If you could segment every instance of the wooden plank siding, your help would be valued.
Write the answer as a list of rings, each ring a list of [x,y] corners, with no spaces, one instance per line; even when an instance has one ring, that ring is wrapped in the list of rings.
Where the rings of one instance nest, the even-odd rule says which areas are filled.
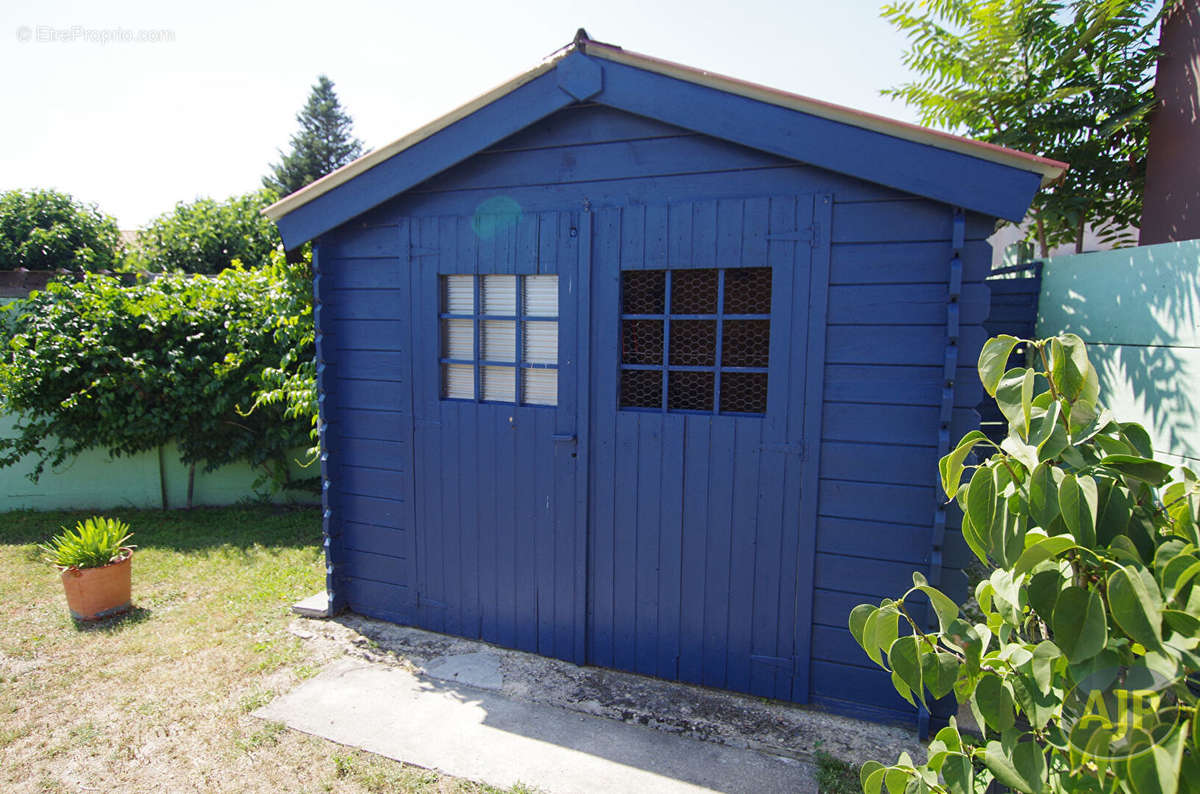
[[[934,507],[941,494],[937,486],[937,426],[944,379],[941,362],[946,343],[946,317],[952,243],[952,208],[926,203],[918,213],[898,202],[846,200],[835,198],[830,297],[830,317],[826,369],[813,626],[813,700],[852,713],[868,691],[872,705],[898,715],[911,715],[913,709],[895,694],[886,673],[872,663],[847,633],[848,613],[855,605],[897,596],[911,586],[913,570],[929,571]],[[985,281],[990,267],[989,220],[968,215],[966,244],[962,250],[963,282],[960,300],[961,337],[950,435],[953,440],[979,424],[975,408],[983,395],[974,366],[984,339],[991,294]],[[941,588],[958,600],[966,596],[964,569],[969,555],[959,531],[960,522],[952,510],[945,543]]]
[[[441,630],[479,635],[500,644],[573,659],[580,638],[564,634],[544,648],[519,617],[540,612],[559,625],[570,622],[537,592],[575,593],[561,579],[518,593],[523,578],[546,575],[533,546],[418,548],[413,523],[438,520],[453,537],[460,537],[458,482],[413,481],[414,416],[438,416],[437,395],[413,396],[413,367],[436,367],[436,306],[427,305],[432,289],[409,259],[410,234],[424,246],[446,216],[470,217],[487,201],[503,196],[526,216],[591,207],[590,233],[622,242],[591,263],[591,306],[617,305],[620,267],[711,267],[737,263],[743,255],[741,237],[723,236],[722,206],[747,205],[755,197],[832,195],[824,241],[830,250],[823,376],[813,397],[821,403],[813,492],[799,494],[801,462],[761,463],[762,420],[717,425],[688,416],[617,412],[616,378],[594,378],[580,411],[590,411],[586,488],[592,523],[605,529],[587,552],[589,662],[786,698],[783,675],[738,659],[789,656],[794,646],[776,647],[780,621],[805,628],[795,647],[811,658],[803,691],[790,696],[859,716],[912,723],[914,713],[849,636],[846,618],[853,605],[899,594],[930,561],[931,526],[936,500],[936,452],[953,214],[948,206],[607,107],[583,104],[561,110],[360,216],[321,240],[321,269],[331,280],[321,324],[337,363],[322,382],[332,402],[329,477],[340,504],[334,521],[343,545],[340,582],[347,602],[358,613],[413,623],[413,586],[422,575],[444,586],[479,588],[477,600],[495,599],[495,610],[447,616]],[[989,218],[970,214],[963,251],[962,326],[952,438],[976,425],[980,390],[974,368],[988,312]],[[528,515],[540,538],[553,528],[536,524],[533,505],[513,504],[513,471],[532,472],[535,448],[504,447],[470,423],[502,422],[503,406],[485,406],[443,442],[480,461],[473,485],[498,516]],[[761,551],[729,555],[730,538],[764,499],[727,474],[730,461],[753,465],[755,486],[797,500],[813,498],[816,526],[807,528],[810,547],[790,550],[813,570],[773,570],[766,562],[788,558],[786,527],[761,530]],[[704,200],[713,207],[707,244],[686,244],[669,218],[655,217],[671,204]],[[594,314],[580,332],[593,354],[619,349],[617,319]],[[964,596],[962,537],[948,530],[943,584],[954,597]],[[441,515],[414,515],[414,488],[444,488]],[[754,605],[778,603],[776,625],[765,625]],[[772,383],[769,404],[801,386]],[[687,467],[686,481],[662,474],[668,466]],[[714,517],[710,504],[727,504],[728,514]],[[696,635],[706,639],[697,650],[685,644]],[[792,352],[803,367],[805,350]]]
[[[407,226],[393,226],[361,234],[361,230],[344,228],[328,235],[320,242],[320,267],[324,282],[320,334],[337,368],[322,377],[322,391],[333,407],[328,416],[324,452],[328,469],[326,491],[334,494],[327,521],[340,541],[339,573],[333,587],[350,609],[365,615],[408,623],[414,617],[416,556],[414,547],[411,376],[411,354],[408,303],[409,275],[405,256]]]

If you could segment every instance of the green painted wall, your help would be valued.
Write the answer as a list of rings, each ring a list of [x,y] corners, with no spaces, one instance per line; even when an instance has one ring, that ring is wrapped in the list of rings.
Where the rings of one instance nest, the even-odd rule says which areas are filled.
[[[160,475],[160,456],[153,452],[111,459],[103,450],[91,450],[55,469],[47,469],[36,484],[26,477],[33,467],[30,461],[0,470],[0,510],[25,509],[108,508],[118,506],[156,508],[161,506]],[[271,493],[266,483],[256,489],[253,484],[260,474],[245,464],[227,466],[207,474],[197,469],[193,499],[195,505],[225,505],[247,500],[269,500],[275,502],[316,502],[320,497],[308,492]],[[172,446],[163,449],[162,471],[167,483],[168,503],[171,508],[184,507],[186,500],[188,468],[179,461],[176,449]],[[293,466],[293,477],[316,477],[316,464],[307,468]],[[0,436],[11,433],[12,417],[0,416]],[[295,457],[303,457],[302,450]]]
[[[1037,331],[1039,338],[1069,331],[1084,339],[1101,378],[1102,402],[1122,421],[1138,421],[1149,430],[1157,451],[1172,462],[1200,466],[1200,340],[1200,239],[1183,242],[1049,258],[1044,265]]]
[[[36,484],[27,478],[34,466],[28,460],[7,468],[0,468],[0,512],[15,509],[103,509],[119,506],[161,508],[160,454],[153,452],[113,459],[102,450],[92,450],[56,469],[47,469]],[[275,502],[316,502],[320,496],[306,492],[271,493],[267,484],[253,487],[260,473],[243,464],[228,466],[207,474],[197,471],[192,502],[197,505],[225,505],[247,500],[269,500]],[[169,507],[183,507],[186,502],[188,468],[179,461],[177,450],[172,446],[164,449],[161,458],[161,471],[166,480]],[[292,476],[300,478],[316,477],[320,471],[315,464],[306,468],[293,464]],[[11,435],[13,417],[0,415],[0,437]],[[304,459],[303,451],[297,450],[293,458]],[[9,298],[0,298],[0,305],[10,302]]]

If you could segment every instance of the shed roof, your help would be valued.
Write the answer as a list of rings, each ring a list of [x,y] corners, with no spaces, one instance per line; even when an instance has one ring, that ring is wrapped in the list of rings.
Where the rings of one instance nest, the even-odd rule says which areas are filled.
[[[419,129],[363,156],[268,207],[263,213],[277,222],[289,248],[320,235],[553,112],[580,100],[599,103],[948,203],[1015,221],[1021,220],[1036,189],[1059,178],[1069,166],[1064,163],[666,61],[580,37],[544,62]]]

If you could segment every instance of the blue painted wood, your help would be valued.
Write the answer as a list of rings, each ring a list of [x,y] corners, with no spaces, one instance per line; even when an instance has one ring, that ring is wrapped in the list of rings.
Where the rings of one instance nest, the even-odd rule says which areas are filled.
[[[826,402],[825,409],[823,438],[830,440],[887,444],[906,444],[911,445],[936,444],[936,435],[931,435],[930,426],[936,427],[939,409],[933,406],[883,405],[866,405],[854,403]],[[954,410],[952,427],[961,429],[963,434],[979,421],[973,410],[965,407]],[[935,466],[930,473],[930,482],[935,481],[937,471]]]
[[[621,179],[637,179],[686,173],[769,168],[786,168],[792,166],[791,162],[762,152],[700,135],[684,135],[679,137],[655,138],[632,141],[605,141],[582,146],[567,146],[485,154],[471,159],[419,188],[417,192],[436,192],[485,189],[502,190],[512,186],[551,183],[562,184]]]
[[[342,551],[347,569],[353,571],[354,578],[402,586],[405,584],[405,560],[401,557],[383,554],[375,550],[367,551],[347,548]]]
[[[577,422],[576,366],[578,328],[571,302],[577,299],[578,213],[554,213],[544,217],[526,216],[509,225],[465,217],[425,217],[412,219],[412,266],[416,287],[409,303],[416,365],[411,373],[415,422],[415,529],[418,577],[419,626],[567,658],[576,658],[576,620],[584,616],[584,591],[573,575],[585,527],[576,515],[578,491],[573,450],[561,450],[554,437]],[[571,316],[559,325],[560,359],[570,363],[559,370],[560,408],[441,399],[438,327],[439,280],[444,274],[533,274],[558,273],[562,310]]]
[[[805,444],[805,462],[800,483],[799,521],[803,522],[798,539],[797,565],[798,577],[796,603],[794,656],[798,661],[792,696],[793,700],[806,703],[815,689],[811,677],[812,574],[815,556],[816,518],[821,501],[819,481],[821,446],[817,441],[821,436],[823,416],[823,376],[827,353],[829,328],[827,324],[833,214],[833,198],[829,193],[813,197],[812,214],[815,240],[810,253],[807,346],[804,365],[803,412],[793,411],[788,421],[800,425],[800,437]],[[793,393],[799,392],[797,384],[793,384]]]
[[[824,699],[846,701],[870,706],[871,708],[894,713],[898,718],[907,713],[907,726],[912,729],[914,709],[903,700],[892,686],[889,673],[880,668],[868,668],[817,661],[812,664],[813,689]]]
[[[660,631],[658,620],[659,568],[659,549],[662,530],[661,517],[662,484],[664,476],[677,477],[676,472],[664,472],[663,449],[665,445],[663,435],[663,414],[647,413],[638,416],[638,427],[635,486],[631,494],[636,494],[634,560],[633,616],[635,624],[634,671],[649,675],[657,674],[657,648]]]
[[[576,295],[576,303],[560,299],[560,305],[568,307],[564,314],[575,314],[570,318],[563,316],[560,321],[573,329],[568,333],[579,340],[574,361],[566,365],[574,367],[577,443],[573,450],[558,446],[555,453],[572,455],[575,496],[574,512],[559,511],[560,538],[572,538],[571,548],[562,550],[559,560],[574,559],[573,571],[568,575],[565,565],[558,567],[560,581],[557,611],[560,626],[569,624],[569,646],[559,643],[560,656],[582,665],[587,662],[589,617],[588,600],[589,560],[588,503],[591,478],[592,439],[590,417],[594,414],[591,363],[592,347],[593,231],[596,220],[589,207],[585,206],[578,223],[578,248],[575,254],[577,266],[573,279],[568,278],[568,292]],[[567,494],[567,484],[563,483],[560,493]],[[569,245],[570,229],[566,240],[560,239],[564,245]]]
[[[786,456],[767,458],[765,428],[773,428],[772,448],[786,448],[791,407],[787,389],[793,358],[782,355],[773,375],[782,385],[766,419],[715,416],[679,416],[634,411],[594,412],[592,549],[595,565],[591,578],[592,662],[748,691],[755,687],[772,696],[792,697],[795,640],[799,502],[790,496],[798,488],[802,469],[796,464],[787,476]],[[628,208],[599,212],[594,249],[596,256],[594,315],[615,316],[619,310],[619,284],[604,271],[606,266],[637,270],[666,260],[673,266],[777,265],[778,348],[788,350],[792,314],[802,315],[807,329],[810,245],[787,241],[767,242],[773,201],[738,199]],[[616,397],[617,341],[614,328],[596,328],[593,355],[594,405]],[[812,199],[807,196],[801,209],[794,198],[774,201],[789,230],[795,230],[800,212],[805,226],[811,225]],[[793,304],[792,274],[803,271],[800,311]],[[758,657],[774,659],[786,656],[785,663],[763,666]],[[770,594],[759,598],[758,581],[766,579]],[[778,552],[759,554],[765,543],[777,544]],[[613,451],[601,440],[611,432]],[[600,478],[611,469],[611,486]],[[793,426],[798,440],[804,423]]]
[[[922,524],[928,520],[928,507],[933,497],[934,487],[931,483],[928,487],[893,485],[865,481],[821,480],[819,486],[821,515],[912,524]]]
[[[952,254],[951,241],[946,238],[929,242],[908,242],[888,241],[869,243],[840,243],[834,246],[831,255],[831,285],[861,284],[866,285],[922,283],[929,284],[940,284],[946,281],[946,264]],[[980,283],[987,277],[991,263],[991,247],[986,241],[967,242],[964,248],[964,284]],[[844,195],[840,190],[836,195]]]
[[[941,326],[879,326],[862,324],[854,326],[831,326],[828,330],[828,362],[839,364],[879,364],[928,365],[932,362],[940,362],[944,354],[945,328]],[[962,329],[960,344],[965,348],[979,350],[986,339],[986,332],[979,326],[969,326]],[[959,357],[964,362],[971,360],[964,354]],[[887,344],[880,344],[886,338]]]
[[[824,441],[821,448],[820,476],[825,479],[852,480],[862,478],[866,472],[872,481],[893,484],[927,486],[937,480],[937,458],[934,447],[895,444],[831,441]]]
[[[825,370],[825,398],[827,402],[916,406],[934,406],[939,404],[945,380],[943,366],[853,364],[828,364]],[[956,407],[967,408],[974,407],[982,398],[984,393],[974,367],[960,366],[956,371]]]
[[[655,675],[673,680],[680,676],[682,588],[684,578],[683,557],[683,520],[684,478],[677,475],[679,463],[684,460],[686,445],[686,425],[689,417],[676,414],[662,416],[663,426],[661,497],[659,501],[658,534],[658,567],[655,584],[658,625],[656,640],[657,652]]]
[[[587,615],[588,663],[604,666],[615,666],[615,604],[617,571],[615,555],[617,454],[616,423],[619,413],[611,408],[617,404],[617,371],[619,363],[619,344],[617,323],[597,321],[619,313],[621,210],[603,209],[595,213],[592,237],[592,311],[595,321],[591,334],[591,358],[594,410],[589,411],[590,440],[587,452],[589,459],[588,539],[589,553]]]
[[[343,584],[345,590],[347,606],[353,611],[371,617],[403,623],[410,623],[415,612],[410,587],[347,576]]]
[[[384,257],[326,257],[332,289],[357,289],[366,288],[403,289],[407,300],[410,276],[406,249],[408,244],[408,229],[406,220],[399,225],[389,225],[400,255]]]
[[[412,533],[410,529],[401,530],[347,521],[342,524],[342,540],[345,548],[379,553],[409,559],[409,540]]]
[[[768,104],[620,64],[605,63],[604,88],[593,101],[728,140],[893,187],[897,189],[1015,221],[1021,220],[1041,180],[1039,175]]]
[[[690,131],[649,118],[625,113],[599,104],[579,103],[568,106],[484,150],[481,154],[573,146],[619,141],[636,141],[644,139],[695,135]]]
[[[837,245],[856,243],[877,243],[890,247],[898,243],[915,242],[948,242],[952,236],[953,217],[942,203],[911,198],[886,201],[839,201],[834,207],[833,230],[833,243]],[[994,232],[994,218],[970,213],[966,218],[966,240],[983,241]]]
[[[877,325],[946,325],[947,289],[945,283],[935,284],[845,285],[831,287],[829,298],[829,323],[837,325],[852,325],[867,322]],[[959,321],[963,324],[980,324],[988,317],[989,303],[988,288],[982,284],[972,284],[965,287],[959,299]]]
[[[592,108],[607,132],[561,113],[370,213],[369,224],[346,224],[323,243],[322,352],[331,357],[321,371],[329,460],[338,542],[360,555],[346,561],[344,595],[356,610],[557,656],[895,719],[905,712],[878,706],[887,691],[868,676],[857,694],[831,682],[841,666],[873,672],[831,639],[856,603],[893,595],[913,568],[928,564],[936,411],[941,392],[947,235],[946,208],[809,166],[770,165],[735,171],[761,155],[609,109]],[[763,419],[649,414],[617,410],[619,269],[759,265],[775,269],[768,413]],[[438,398],[437,276],[452,272],[559,273],[562,321],[563,355],[558,409],[447,402]],[[976,239],[966,243],[959,409],[979,393],[971,363],[978,354],[986,244]],[[523,204],[523,217],[485,240],[476,237],[471,216],[482,201],[501,193]],[[946,534],[945,587],[961,591],[962,537]],[[814,228],[815,244],[767,237]],[[591,197],[595,209],[582,224],[575,208]],[[967,236],[982,234],[986,219],[970,217]],[[954,419],[963,433],[974,416],[960,409]],[[642,167],[633,156],[657,151],[663,156]],[[384,570],[401,585],[384,586],[372,578]],[[575,445],[547,440],[575,431]],[[753,198],[783,192],[802,198]]]
[[[326,573],[326,590],[331,611],[336,613],[348,605],[348,595],[344,585],[341,535],[344,518],[341,512],[341,501],[336,479],[336,465],[331,458],[331,450],[337,446],[336,412],[333,384],[327,382],[327,377],[336,365],[336,354],[326,335],[328,327],[333,322],[332,311],[324,305],[329,291],[328,280],[323,273],[322,244],[317,240],[312,249],[314,324],[317,375],[319,391],[318,404],[318,422],[322,491],[322,528]]]
[[[440,131],[293,211],[279,220],[278,225],[286,247],[292,248],[324,232],[337,227],[401,192],[574,101],[557,87],[555,75],[550,71]]]

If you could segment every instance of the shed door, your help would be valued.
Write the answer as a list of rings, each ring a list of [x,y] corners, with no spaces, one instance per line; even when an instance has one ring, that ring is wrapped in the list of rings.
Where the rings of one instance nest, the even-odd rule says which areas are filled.
[[[407,224],[413,279],[414,391],[417,623],[423,627],[580,662],[584,660],[586,534],[578,437],[579,257],[581,237],[580,212],[524,214],[514,211],[463,217],[413,218]]]
[[[815,466],[819,429],[827,275],[814,271],[814,198],[802,196],[603,209],[596,212],[592,264],[592,400],[590,416],[590,497],[589,662],[647,674],[802,702],[807,700],[812,558],[815,534]]]

